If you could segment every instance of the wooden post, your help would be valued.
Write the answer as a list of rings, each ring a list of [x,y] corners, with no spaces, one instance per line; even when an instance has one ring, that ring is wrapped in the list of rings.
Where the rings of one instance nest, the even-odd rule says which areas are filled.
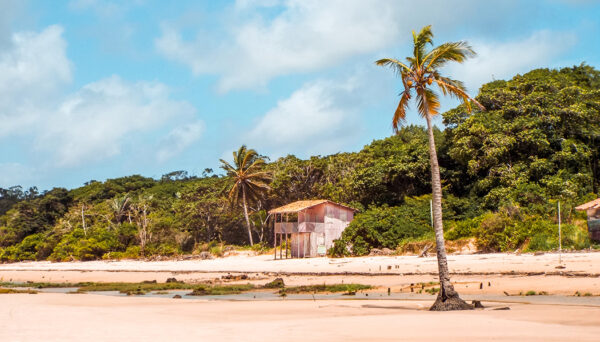
[[[277,253],[277,239],[276,224],[277,220],[276,218],[277,214],[275,214],[274,217],[274,226],[273,224],[274,232],[274,258],[276,261]]]
[[[559,242],[559,265],[563,264],[562,263],[561,253],[562,251],[562,243],[561,224],[560,205],[560,201],[558,201],[558,224]]]

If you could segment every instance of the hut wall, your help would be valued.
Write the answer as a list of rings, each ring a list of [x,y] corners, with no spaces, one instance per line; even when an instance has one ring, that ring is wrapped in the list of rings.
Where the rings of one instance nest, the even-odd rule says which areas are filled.
[[[295,233],[291,235],[291,254],[293,258],[301,258],[308,257],[312,256],[311,253],[310,235],[313,233]]]
[[[353,217],[353,212],[351,210],[331,204],[327,204],[325,210],[325,245],[327,249],[331,248],[333,245],[333,240],[340,238],[344,229],[346,228]]]
[[[600,208],[593,208],[587,210],[588,223],[588,231],[591,239],[596,241],[600,241]]]

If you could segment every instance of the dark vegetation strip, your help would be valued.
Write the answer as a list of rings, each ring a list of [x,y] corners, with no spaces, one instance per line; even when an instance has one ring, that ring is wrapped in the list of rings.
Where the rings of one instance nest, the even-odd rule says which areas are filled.
[[[31,290],[23,290],[13,289],[23,287],[39,289],[52,288],[77,288],[76,293],[81,293],[99,291],[115,291],[130,295],[143,295],[150,292],[157,291],[182,290],[193,290],[189,295],[201,296],[212,295],[226,295],[237,294],[253,290],[268,289],[273,289],[274,287],[266,285],[262,286],[258,286],[251,284],[210,285],[202,284],[190,284],[182,282],[177,282],[159,283],[150,281],[136,283],[116,282],[105,283],[99,282],[69,283],[59,283],[39,282],[19,283],[1,282],[0,286],[7,287],[6,291],[17,291],[5,293],[18,293],[18,291],[35,291]],[[353,292],[373,288],[369,285],[357,284],[338,284],[324,285],[309,285],[279,288],[281,293],[305,293],[328,292]]]
[[[13,294],[20,293],[33,294],[37,294],[38,292],[34,290],[29,289],[21,290],[23,289],[4,288],[0,288],[0,294]]]
[[[334,293],[341,292],[352,293],[357,291],[370,289],[373,287],[369,285],[357,284],[334,284],[330,285],[322,284],[320,285],[306,285],[298,286],[286,287],[280,290],[280,294],[284,293],[288,294],[311,293]]]

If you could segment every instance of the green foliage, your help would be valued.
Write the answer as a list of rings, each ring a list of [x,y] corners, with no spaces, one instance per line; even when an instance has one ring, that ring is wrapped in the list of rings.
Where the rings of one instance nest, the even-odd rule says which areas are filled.
[[[561,199],[564,204],[578,202],[581,197],[591,192],[598,193],[600,182],[599,166],[600,136],[600,90],[598,86],[600,72],[586,65],[558,70],[538,69],[508,81],[496,81],[483,86],[477,98],[488,110],[468,115],[463,107],[459,107],[444,114],[444,122],[448,127],[445,132],[450,142],[448,153],[462,170],[463,178],[471,180],[465,189],[472,196],[481,198],[482,207],[494,210],[501,206],[516,205],[542,212],[549,198]]]
[[[482,223],[474,230],[474,235],[477,239],[478,247],[485,251],[509,251],[521,248],[525,251],[550,250],[558,249],[558,228],[556,222],[533,215],[524,214],[517,208],[505,208],[495,213],[489,212],[476,219]],[[562,224],[562,244],[564,249],[580,249],[588,247],[590,243],[586,228],[570,224]]]
[[[444,236],[446,240],[459,240],[457,239],[472,237],[480,226],[483,219],[481,215],[470,219],[465,219],[461,221],[448,221]]]
[[[238,294],[243,292],[250,291],[256,287],[252,284],[241,284],[237,285],[216,285],[215,286],[201,285],[196,286],[192,292],[187,295],[199,296],[212,295],[223,295]]]
[[[430,222],[429,195],[415,198],[407,198],[404,205],[395,207],[389,207],[385,205],[378,207],[374,205],[363,213],[359,213],[345,230],[330,252],[333,255],[346,255],[351,251],[353,255],[367,255],[372,248],[386,248],[395,249],[402,240],[420,237],[432,231]]]
[[[112,232],[102,228],[91,231],[86,235],[82,229],[76,229],[69,233],[65,234],[55,247],[49,259],[56,261],[83,260],[92,260],[102,258],[104,254],[116,249],[119,245],[117,238]]]
[[[369,285],[357,284],[349,283],[351,284],[334,284],[328,285],[324,284],[314,285],[305,285],[289,287],[286,287],[280,290],[280,293],[292,294],[303,293],[322,293],[327,292],[331,293],[342,292],[350,293],[373,288]]]
[[[253,249],[258,252],[268,251],[273,242],[272,226],[265,221],[269,209],[297,200],[323,198],[347,204],[361,211],[328,253],[332,255],[366,255],[374,248],[420,247],[432,239],[428,197],[431,191],[427,132],[422,126],[399,127],[396,135],[371,142],[360,151],[301,159],[289,154],[272,162],[255,153],[245,162],[237,157],[248,153],[248,149],[236,154],[234,166],[226,167],[229,175],[215,175],[207,169],[200,178],[181,171],[168,172],[158,180],[137,175],[87,183],[82,187],[70,190],[59,188],[39,193],[35,187],[25,190],[18,186],[0,190],[0,262],[31,260],[79,260],[137,258],[205,251],[220,256],[230,247],[247,245],[249,231],[259,241]],[[443,114],[445,130],[434,129],[444,195],[443,204],[446,240],[476,239],[479,248],[489,251],[533,250],[555,250],[559,244],[556,229],[557,201],[561,203],[564,249],[600,248],[598,243],[591,245],[584,223],[585,214],[574,211],[576,205],[597,198],[600,190],[600,72],[586,64],[558,70],[538,69],[505,81],[499,80],[483,85],[477,98],[488,110],[469,114],[463,105]],[[256,174],[248,203],[248,225],[241,206],[231,206],[226,198],[234,183],[239,164],[247,175]],[[240,192],[234,189],[230,198],[240,200]],[[261,186],[268,181],[271,190],[263,192]]]
[[[16,289],[8,288],[10,289],[4,288],[0,288],[0,294],[11,294],[20,293],[33,294],[37,294],[38,292],[34,290],[24,290]]]

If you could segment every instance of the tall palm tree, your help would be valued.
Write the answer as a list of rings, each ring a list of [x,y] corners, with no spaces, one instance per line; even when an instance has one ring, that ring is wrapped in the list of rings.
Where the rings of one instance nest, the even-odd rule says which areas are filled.
[[[434,229],[436,238],[438,267],[440,283],[440,291],[436,300],[430,310],[440,311],[470,309],[470,305],[463,301],[455,290],[450,280],[443,234],[442,205],[442,192],[438,160],[437,156],[432,123],[432,117],[438,114],[440,106],[439,97],[430,87],[434,84],[440,89],[443,95],[449,95],[462,101],[470,112],[472,102],[482,109],[486,109],[468,95],[462,82],[441,75],[439,69],[449,62],[463,63],[467,58],[475,55],[473,49],[465,42],[451,42],[442,44],[428,51],[428,45],[433,46],[433,34],[430,26],[426,26],[417,35],[413,30],[413,55],[406,58],[406,63],[393,59],[386,58],[376,61],[377,65],[392,68],[401,78],[404,89],[400,95],[400,100],[393,118],[393,127],[396,133],[399,127],[404,122],[410,99],[416,94],[417,109],[420,115],[424,117],[427,123],[432,183]]]
[[[248,211],[248,202],[258,200],[263,193],[270,189],[267,183],[272,179],[268,172],[264,171],[265,159],[252,149],[247,149],[246,145],[242,145],[237,152],[233,152],[233,166],[224,160],[220,159],[222,169],[224,169],[233,182],[229,191],[228,197],[232,204],[241,202],[243,208],[248,232],[249,242],[253,246],[253,240]]]

